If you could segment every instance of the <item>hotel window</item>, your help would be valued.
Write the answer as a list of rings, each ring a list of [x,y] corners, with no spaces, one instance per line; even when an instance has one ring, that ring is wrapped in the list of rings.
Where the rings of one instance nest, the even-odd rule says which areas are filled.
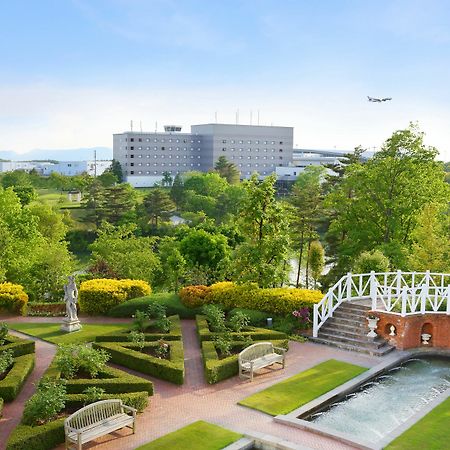
[[[248,156],[247,159],[251,159],[251,156]]]
[[[279,149],[279,152],[283,152],[283,149]]]
[[[154,171],[154,174],[158,174],[158,171]]]
[[[223,139],[225,140],[222,140],[222,143],[227,143],[227,140]]]
[[[138,138],[138,141],[141,142],[142,142],[142,138]]]
[[[236,150],[233,148],[229,149],[233,152]]]
[[[134,138],[130,138],[130,141],[133,142],[134,142]]]
[[[146,163],[146,166],[150,166],[150,163]]]
[[[138,174],[142,174],[142,171],[138,171]]]
[[[162,145],[161,150],[163,150],[164,152],[165,148],[164,145],[163,147]]]
[[[199,155],[196,157],[199,159],[202,157]]]
[[[148,154],[145,156],[148,158],[150,158],[150,155]]]
[[[155,166],[156,166],[159,164],[157,163],[152,164]]]
[[[139,163],[138,166],[142,166],[142,163]]]
[[[183,139],[183,143],[187,143],[187,139]]]
[[[130,158],[134,158],[134,154],[132,154],[131,153]]]
[[[273,141],[271,141],[271,145],[275,145],[275,142]]]
[[[155,144],[157,141],[158,143],[158,139],[154,139]]]
[[[151,173],[148,171],[146,171],[146,174],[149,175]]]
[[[261,141],[257,140],[256,139],[255,144],[259,144],[260,142]]]
[[[282,160],[284,158],[281,156],[278,158]]]
[[[164,159],[166,157],[163,155],[161,155],[161,158]]]
[[[138,154],[138,158],[142,158],[142,157],[141,153],[139,156]]]
[[[178,139],[176,139],[176,142],[179,143],[181,141]]]
[[[134,150],[134,146],[132,146],[131,145],[130,150]]]
[[[146,138],[146,142],[150,142],[150,139],[148,138]]]
[[[233,144],[235,143],[235,140],[233,140],[229,141]]]
[[[264,145],[267,145],[268,141],[264,141]]]
[[[172,142],[172,139],[169,139],[169,142]]]
[[[157,158],[157,155],[152,156],[155,158]]]
[[[251,144],[251,140],[248,140],[247,143],[250,144]]]
[[[155,152],[157,149],[158,151],[158,147],[154,147]]]
[[[241,140],[239,140],[239,144],[243,144],[243,141]]]
[[[147,152],[149,149],[150,151],[150,147],[146,147]]]
[[[166,141],[163,139],[161,139],[161,142],[164,143]]]
[[[168,155],[168,158],[172,158],[172,155]]]
[[[226,150],[226,148],[222,148],[222,151],[225,152]]]
[[[280,141],[279,144],[282,145],[283,145],[283,141]]]

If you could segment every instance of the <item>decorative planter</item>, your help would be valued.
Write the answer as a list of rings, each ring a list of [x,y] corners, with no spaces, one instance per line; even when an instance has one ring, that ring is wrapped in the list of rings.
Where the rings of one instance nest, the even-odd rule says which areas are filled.
[[[367,316],[368,326],[370,330],[367,336],[371,338],[375,338],[377,335],[375,332],[375,331],[377,327],[377,323],[379,320],[379,318],[378,317],[372,318]]]
[[[422,344],[425,345],[429,345],[429,341],[431,338],[431,334],[426,333],[422,333],[424,334],[421,334],[422,340]]]

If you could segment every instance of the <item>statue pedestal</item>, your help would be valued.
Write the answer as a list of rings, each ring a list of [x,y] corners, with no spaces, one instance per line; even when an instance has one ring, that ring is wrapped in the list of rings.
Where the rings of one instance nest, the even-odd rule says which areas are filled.
[[[77,331],[81,329],[82,327],[80,321],[77,319],[73,320],[69,319],[65,318],[67,319],[64,319],[62,324],[61,327],[61,331],[70,332]]]

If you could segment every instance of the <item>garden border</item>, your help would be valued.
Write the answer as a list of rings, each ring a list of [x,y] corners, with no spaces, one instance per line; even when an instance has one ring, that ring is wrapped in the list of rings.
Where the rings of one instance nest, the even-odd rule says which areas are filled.
[[[0,381],[0,397],[6,402],[10,402],[14,400],[20,392],[26,380],[34,369],[35,361],[35,353],[30,353],[16,357],[12,367],[3,380]]]

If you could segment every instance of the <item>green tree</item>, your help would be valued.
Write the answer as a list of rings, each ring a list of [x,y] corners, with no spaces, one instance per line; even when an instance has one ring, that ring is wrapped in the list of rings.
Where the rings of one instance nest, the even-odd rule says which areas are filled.
[[[412,234],[413,242],[408,260],[410,270],[417,271],[448,272],[450,269],[450,237],[449,216],[443,213],[443,209],[434,204],[427,204],[423,209],[418,218],[418,224]]]
[[[155,280],[155,285],[173,292],[178,292],[179,288],[186,273],[187,263],[180,250],[180,244],[174,237],[163,237],[158,245],[158,255],[160,262],[160,269]]]
[[[170,172],[166,171],[164,171],[162,175],[163,175],[162,182],[161,180],[162,186],[171,186],[173,182],[173,177],[172,177]]]
[[[217,173],[222,177],[226,179],[229,184],[238,184],[240,180],[240,173],[235,164],[228,161],[225,156],[220,156],[216,162],[214,168]]]
[[[113,186],[118,183],[118,179],[116,175],[110,171],[107,170],[97,177],[97,180],[105,187],[109,187]]]
[[[176,203],[177,207],[181,207],[183,205],[184,199],[184,185],[183,180],[180,174],[179,173],[175,176],[171,189],[170,193],[171,199]]]
[[[31,183],[30,178],[28,173],[22,170],[15,170],[17,171],[8,172],[4,173],[1,178],[1,184],[4,188],[13,187],[19,187],[17,186],[25,187],[23,186],[31,187]]]
[[[151,224],[156,228],[158,227],[158,220],[167,220],[170,216],[175,210],[175,205],[171,199],[169,195],[165,190],[158,188],[154,188],[147,194],[143,201],[143,206],[145,214]]]
[[[140,279],[152,283],[155,275],[159,268],[159,260],[154,252],[155,242],[155,238],[135,236],[136,225],[132,224],[121,225],[116,227],[104,222],[98,232],[98,237],[90,247],[92,252],[91,263],[91,270],[95,275],[103,276],[112,273],[118,278]],[[94,270],[102,267],[102,271]]]
[[[343,236],[339,246],[339,258],[344,260],[341,268],[350,268],[352,259],[361,252],[379,248],[390,260],[393,267],[401,268],[407,265],[406,256],[412,243],[412,234],[417,224],[417,218],[425,205],[432,202],[441,205],[446,205],[449,198],[449,187],[444,181],[444,174],[442,164],[436,161],[437,150],[431,147],[426,147],[423,142],[423,133],[419,132],[415,124],[406,129],[394,132],[376,155],[365,164],[351,164],[346,171],[346,177],[328,197],[329,204],[336,214],[330,225],[331,231]]]
[[[314,281],[314,288],[316,288],[317,282],[323,271],[324,267],[325,259],[325,255],[324,250],[320,241],[316,240],[311,242],[308,256],[309,262],[309,267],[311,271]],[[307,284],[306,288],[310,287]]]
[[[379,250],[374,250],[372,251],[365,251],[360,254],[355,260],[353,267],[353,273],[364,274],[370,273],[372,271],[377,273],[381,273],[388,272],[390,268],[390,262],[388,258]]]
[[[109,172],[116,176],[117,180],[118,183],[122,183],[124,181],[123,178],[123,173],[121,165],[119,161],[114,159],[113,158],[110,168],[108,169],[108,173]]]
[[[281,284],[286,280],[288,267],[285,263],[288,254],[289,244],[289,227],[288,214],[285,206],[275,199],[275,187],[276,175],[272,174],[260,182],[256,173],[248,181],[243,182],[246,190],[246,196],[241,209],[239,220],[240,229],[246,241],[237,247],[234,257],[233,266],[235,270],[235,278],[241,282],[255,282],[261,287],[268,287]]]
[[[29,205],[31,202],[37,198],[37,194],[35,190],[32,186],[14,186],[13,189],[20,201],[23,206]]]
[[[137,199],[136,191],[134,190],[132,186],[127,183],[122,183],[122,184],[110,187],[105,189],[103,195],[103,204],[101,204],[99,211],[100,219],[108,222],[112,224],[116,224],[134,219],[135,208]]]

